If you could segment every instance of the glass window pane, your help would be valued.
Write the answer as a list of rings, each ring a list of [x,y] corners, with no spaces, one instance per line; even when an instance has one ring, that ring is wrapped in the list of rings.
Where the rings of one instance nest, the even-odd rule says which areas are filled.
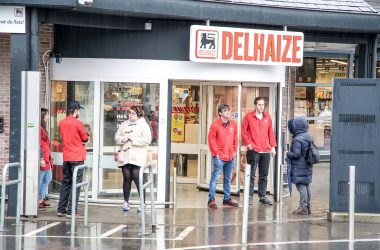
[[[89,135],[89,140],[86,144],[86,151],[87,151],[85,164],[90,168],[87,172],[91,180],[92,176],[93,158],[93,136],[92,129],[94,125],[94,82],[76,81],[53,81],[51,88],[51,102],[50,106],[51,110],[50,125],[50,136],[52,148],[52,155],[54,159],[53,178],[50,190],[53,192],[59,192],[59,183],[61,183],[63,179],[62,168],[63,161],[62,150],[62,141],[59,129],[59,122],[66,117],[66,112],[67,104],[72,101],[78,101],[84,109],[81,109],[79,118],[83,123]],[[90,191],[92,188],[90,185]]]

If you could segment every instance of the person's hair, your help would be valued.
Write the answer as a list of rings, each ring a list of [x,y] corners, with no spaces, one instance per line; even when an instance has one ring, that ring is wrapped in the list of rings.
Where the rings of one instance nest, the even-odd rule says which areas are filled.
[[[254,105],[257,105],[257,102],[261,100],[263,100],[265,102],[264,98],[259,96],[260,97],[256,97],[254,101]]]
[[[229,105],[225,104],[220,104],[218,107],[218,112],[219,116],[221,115],[219,113],[222,113],[225,108],[229,109]]]
[[[144,114],[144,113],[141,107],[137,106],[133,106],[129,108],[134,111],[139,119],[140,118],[145,115]]]
[[[76,110],[78,109],[67,109],[67,115],[73,115],[75,111]]]
[[[46,131],[47,129],[47,125],[44,119],[44,118],[48,112],[48,109],[44,108],[41,108],[41,114],[40,119],[41,127],[43,127]]]

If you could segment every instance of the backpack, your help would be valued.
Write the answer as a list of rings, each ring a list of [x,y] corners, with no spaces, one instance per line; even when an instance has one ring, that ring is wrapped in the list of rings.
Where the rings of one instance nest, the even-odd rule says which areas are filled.
[[[309,148],[307,154],[306,153],[305,158],[307,162],[308,163],[312,165],[318,163],[320,160],[320,154],[318,149],[312,141],[310,141],[306,140],[306,138],[302,137],[305,138],[303,139],[309,142]]]

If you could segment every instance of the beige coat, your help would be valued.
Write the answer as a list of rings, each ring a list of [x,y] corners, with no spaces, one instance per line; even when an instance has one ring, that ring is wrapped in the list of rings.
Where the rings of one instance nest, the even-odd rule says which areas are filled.
[[[146,165],[147,161],[147,155],[148,147],[151,142],[152,138],[152,134],[149,126],[143,117],[141,118],[134,123],[129,121],[123,122],[120,126],[118,130],[115,135],[115,142],[119,145],[121,145],[119,149],[119,159],[117,165],[120,167],[126,164],[131,164],[136,165],[141,167]],[[130,140],[126,142],[122,142],[123,139],[129,137]]]

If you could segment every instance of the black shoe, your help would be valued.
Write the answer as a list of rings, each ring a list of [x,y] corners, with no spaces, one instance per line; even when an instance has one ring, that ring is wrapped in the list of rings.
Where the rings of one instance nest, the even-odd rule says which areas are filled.
[[[311,213],[311,207],[309,206],[307,208],[309,216]]]
[[[57,212],[57,216],[59,217],[63,217],[66,216],[66,212]]]
[[[238,207],[238,203],[234,201],[230,198],[231,199],[225,200],[223,200],[223,206],[225,206]]]
[[[293,214],[296,215],[309,215],[309,213],[308,208],[300,208],[302,207],[298,208],[297,210],[293,211]]]
[[[215,209],[217,209],[217,204],[216,206],[215,199],[213,198],[209,200],[208,203],[208,208]]]
[[[272,205],[272,202],[265,196],[264,196],[260,198],[259,201],[261,203],[267,205]]]

